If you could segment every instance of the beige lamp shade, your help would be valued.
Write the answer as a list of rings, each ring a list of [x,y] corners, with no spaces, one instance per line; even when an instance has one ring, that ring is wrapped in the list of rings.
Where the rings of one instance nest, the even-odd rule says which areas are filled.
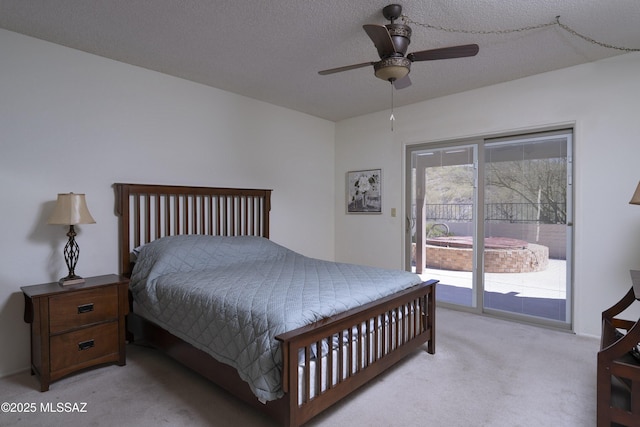
[[[640,183],[639,183],[629,203],[631,204],[640,205]]]
[[[60,225],[91,224],[95,222],[86,205],[85,194],[67,193],[58,194],[55,208],[48,221],[48,224]]]

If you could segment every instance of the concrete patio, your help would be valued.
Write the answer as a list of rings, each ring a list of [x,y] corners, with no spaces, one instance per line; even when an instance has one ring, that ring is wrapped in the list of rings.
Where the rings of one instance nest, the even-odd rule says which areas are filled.
[[[484,307],[488,308],[556,320],[565,322],[566,312],[566,260],[549,260],[549,265],[545,270],[536,272],[514,273],[485,273],[485,280]],[[472,273],[467,271],[457,271],[434,269],[425,269],[420,276],[424,279],[436,279],[440,281],[436,295],[438,301],[469,306],[472,301]]]

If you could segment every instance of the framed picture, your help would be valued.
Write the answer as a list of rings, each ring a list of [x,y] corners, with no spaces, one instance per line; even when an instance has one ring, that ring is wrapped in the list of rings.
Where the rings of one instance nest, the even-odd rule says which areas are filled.
[[[370,170],[351,171],[347,172],[347,213],[366,213],[381,214],[382,201],[381,196],[381,169],[372,169]]]

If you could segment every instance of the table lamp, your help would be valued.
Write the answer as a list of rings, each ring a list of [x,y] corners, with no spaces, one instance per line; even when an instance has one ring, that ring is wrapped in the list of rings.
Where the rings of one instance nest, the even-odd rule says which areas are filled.
[[[74,225],[79,224],[91,224],[95,222],[86,205],[85,194],[66,193],[58,194],[56,205],[48,221],[48,224],[55,225],[69,225],[69,231],[67,235],[69,239],[64,248],[64,255],[66,264],[68,268],[68,275],[59,280],[59,285],[69,285],[82,283],[86,280],[75,274],[75,269],[79,256],[79,247],[75,240],[76,233],[74,229]]]
[[[632,204],[640,205],[640,183],[639,183],[629,203]]]

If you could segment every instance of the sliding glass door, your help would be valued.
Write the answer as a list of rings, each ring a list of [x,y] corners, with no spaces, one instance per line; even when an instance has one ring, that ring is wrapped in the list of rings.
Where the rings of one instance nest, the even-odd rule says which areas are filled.
[[[434,148],[414,151],[411,157],[412,173],[415,195],[411,208],[411,263],[413,270],[447,285],[438,288],[438,300],[470,307],[477,307],[477,295],[473,274],[475,263],[473,252],[475,237],[475,209],[477,173],[477,147],[473,145],[462,145],[454,147]],[[460,249],[453,249],[454,242]]]
[[[485,147],[484,217],[484,307],[488,310],[497,310],[564,322],[570,320],[570,290],[567,269],[567,261],[570,257],[570,219],[571,214],[569,160],[571,135],[565,132],[486,141]]]
[[[572,132],[565,130],[493,139],[473,140],[442,144],[415,145],[407,148],[407,268],[427,278],[440,279],[437,295],[438,303],[480,312],[567,328],[571,328],[571,253],[572,245],[571,162]]]

